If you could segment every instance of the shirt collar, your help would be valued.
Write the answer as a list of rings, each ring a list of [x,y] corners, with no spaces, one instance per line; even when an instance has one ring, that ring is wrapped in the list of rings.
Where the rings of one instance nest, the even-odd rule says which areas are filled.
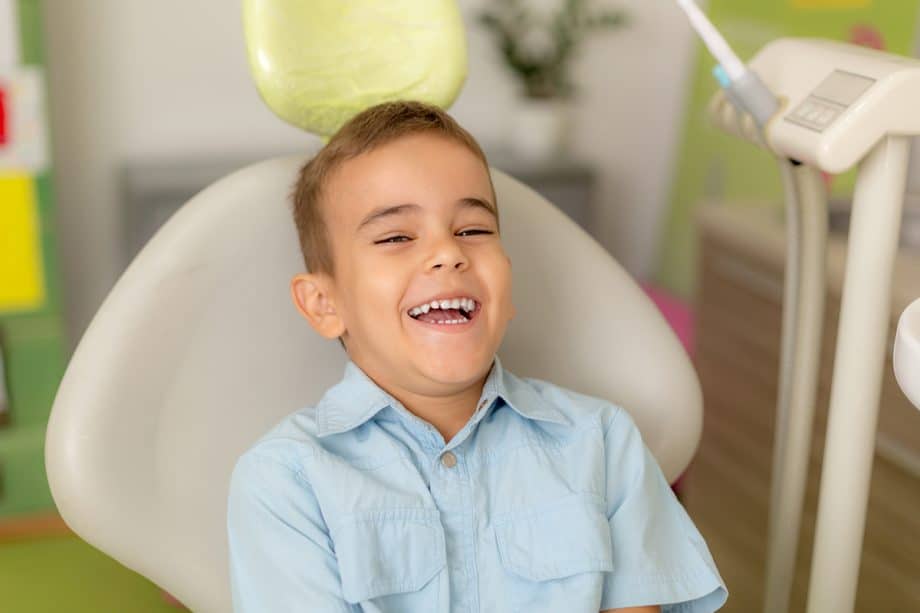
[[[345,367],[342,380],[325,393],[316,406],[317,436],[322,437],[351,430],[366,422],[388,406],[405,410],[401,403],[380,387],[355,363],[349,359]],[[496,354],[491,370],[485,381],[476,412],[487,410],[495,400],[500,398],[516,412],[526,418],[564,424],[570,423],[561,411],[543,399],[531,385],[503,368],[500,359]]]

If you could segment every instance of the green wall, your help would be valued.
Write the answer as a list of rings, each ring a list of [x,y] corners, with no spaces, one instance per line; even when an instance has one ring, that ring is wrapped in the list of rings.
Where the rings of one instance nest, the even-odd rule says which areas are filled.
[[[0,311],[0,334],[6,365],[5,373],[10,403],[10,422],[0,428],[0,517],[50,510],[54,507],[45,476],[43,447],[47,418],[67,361],[65,336],[62,324],[59,275],[51,169],[50,165],[30,175],[37,196],[45,302],[37,307],[26,311]],[[20,57],[22,65],[42,68],[44,60],[41,37],[40,0],[17,0],[20,31]],[[0,180],[13,171],[21,176],[22,170],[0,168]],[[50,97],[46,85],[44,99],[46,103]]]

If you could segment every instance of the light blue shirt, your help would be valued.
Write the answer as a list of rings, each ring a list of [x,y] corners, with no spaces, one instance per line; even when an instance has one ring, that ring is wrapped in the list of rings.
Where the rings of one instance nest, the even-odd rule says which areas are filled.
[[[660,603],[664,612],[697,613],[717,610],[728,595],[705,543],[667,483],[628,412],[603,400],[582,395],[537,379],[519,378],[503,368],[496,356],[474,415],[447,445],[438,431],[380,388],[354,362],[347,363],[343,380],[327,391],[316,407],[292,413],[241,456],[233,472],[227,509],[233,606],[238,613],[332,612],[415,613],[594,613],[606,609]]]

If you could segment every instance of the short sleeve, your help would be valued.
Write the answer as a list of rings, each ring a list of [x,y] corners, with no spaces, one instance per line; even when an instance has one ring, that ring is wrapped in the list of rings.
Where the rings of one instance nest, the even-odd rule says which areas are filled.
[[[282,613],[308,610],[325,613],[352,613],[356,610],[343,600],[338,568],[327,529],[312,489],[301,475],[278,459],[250,451],[239,459],[232,474],[228,502],[227,526],[229,543],[230,577],[234,612],[239,613]]]
[[[727,591],[703,538],[670,488],[654,458],[643,442],[638,429],[628,413],[618,407],[605,434],[606,468],[606,510],[611,532],[614,571],[605,573],[601,610],[642,605],[661,605],[662,613],[707,613],[719,609],[727,599]]]

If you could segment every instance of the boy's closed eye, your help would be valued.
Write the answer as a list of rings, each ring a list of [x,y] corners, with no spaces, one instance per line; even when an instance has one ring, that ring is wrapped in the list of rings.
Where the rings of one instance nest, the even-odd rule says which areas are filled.
[[[405,242],[412,240],[410,237],[403,235],[398,235],[374,241],[374,244],[389,244]]]
[[[455,234],[460,237],[482,235],[490,235],[496,233],[492,230],[481,228],[472,228],[459,231]],[[406,235],[400,234],[373,241],[376,244],[390,244],[407,242],[413,240],[412,238]]]
[[[494,231],[486,229],[480,229],[469,229],[458,232],[458,236],[469,236],[483,234],[494,234]]]

